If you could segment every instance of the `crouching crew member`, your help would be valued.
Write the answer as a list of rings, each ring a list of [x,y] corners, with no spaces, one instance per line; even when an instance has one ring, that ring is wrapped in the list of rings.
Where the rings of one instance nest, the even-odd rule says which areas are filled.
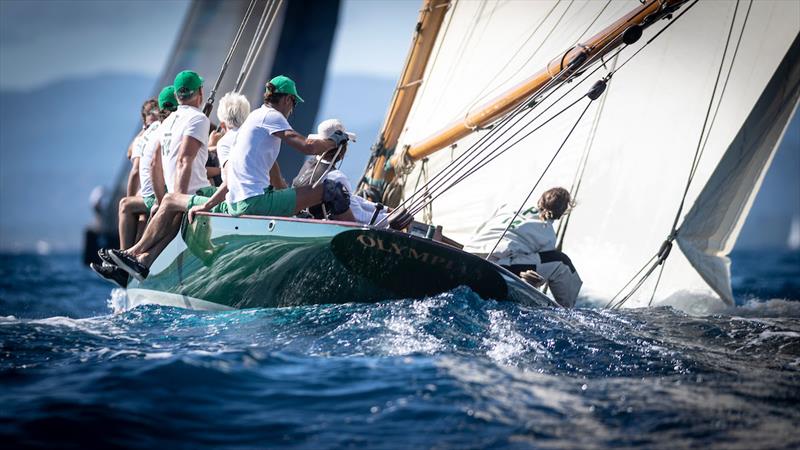
[[[546,281],[556,301],[564,307],[574,307],[582,282],[574,266],[566,254],[556,250],[556,234],[553,227],[553,221],[560,219],[570,206],[571,200],[569,192],[565,189],[558,187],[547,190],[540,198],[536,208],[530,208],[520,213],[490,256],[489,260],[504,267],[536,287],[540,287]],[[493,248],[513,217],[516,211],[503,205],[489,220],[479,227],[475,237],[464,247],[465,251],[485,257]]]

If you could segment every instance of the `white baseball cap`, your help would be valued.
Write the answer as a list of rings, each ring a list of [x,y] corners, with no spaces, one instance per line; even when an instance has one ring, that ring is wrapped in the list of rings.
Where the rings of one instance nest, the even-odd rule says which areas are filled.
[[[340,120],[336,119],[327,119],[318,125],[316,134],[312,134],[307,137],[310,139],[319,140],[328,139],[337,131],[341,131],[347,135],[350,141],[356,142],[356,134],[346,131]]]

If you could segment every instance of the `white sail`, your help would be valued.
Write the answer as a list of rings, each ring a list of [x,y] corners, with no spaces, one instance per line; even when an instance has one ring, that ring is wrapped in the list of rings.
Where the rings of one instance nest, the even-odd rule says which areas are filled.
[[[710,258],[725,258],[733,243],[788,118],[794,103],[786,91],[774,91],[775,101],[783,110],[754,132],[770,134],[754,148],[732,145],[800,30],[800,1],[764,1],[746,2],[699,2],[649,46],[616,73],[605,94],[605,104],[595,100],[532,196],[531,205],[545,189],[558,185],[571,188],[588,140],[593,142],[563,245],[585,280],[583,295],[610,298],[653,256],[670,231],[684,189],[720,65],[723,71],[712,113],[720,104],[684,208],[685,214],[704,191],[710,197],[723,180],[713,175],[729,149],[758,153],[752,164],[729,167],[749,174],[735,177],[739,194],[722,198],[708,212],[736,209],[701,234],[715,236],[717,243],[691,246]],[[451,6],[397,148],[416,143],[529,76],[558,55],[639,5],[639,1],[512,1],[457,1]],[[433,222],[444,226],[445,234],[464,242],[500,203],[520,204],[578,117],[582,102],[434,201],[431,209]],[[675,247],[667,262],[655,300],[663,299],[682,291],[713,293],[731,302],[727,264],[693,264]],[[479,131],[459,141],[455,148],[441,150],[416,166],[404,185],[406,196],[449,163],[487,131]],[[688,214],[681,249],[704,223],[701,203]],[[583,95],[607,70],[600,70],[551,111]],[[619,55],[620,64],[667,22],[649,27],[642,39]],[[647,304],[653,283],[646,284],[627,306]],[[736,14],[726,59],[722,60],[735,10]],[[715,266],[712,286],[703,278]],[[718,97],[729,70],[730,74],[723,97]],[[734,61],[732,56],[741,32],[742,38]],[[541,111],[549,101],[536,108]]]

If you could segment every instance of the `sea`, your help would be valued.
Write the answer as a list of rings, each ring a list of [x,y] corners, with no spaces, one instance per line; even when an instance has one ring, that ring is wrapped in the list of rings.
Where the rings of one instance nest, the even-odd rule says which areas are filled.
[[[426,299],[210,313],[152,305],[124,311],[124,291],[116,290],[81,265],[79,255],[0,255],[0,441],[2,448],[93,448],[248,449],[253,448],[510,449],[800,449],[800,252],[735,252],[731,269],[737,305],[700,314],[666,306],[611,311],[584,301],[574,310],[529,307],[483,299],[464,287]]]

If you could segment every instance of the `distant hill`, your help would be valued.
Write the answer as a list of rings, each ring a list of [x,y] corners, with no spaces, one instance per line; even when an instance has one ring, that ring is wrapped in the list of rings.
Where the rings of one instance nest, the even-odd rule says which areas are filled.
[[[31,91],[0,91],[0,206],[3,212],[0,216],[0,251],[15,251],[33,249],[38,241],[46,241],[53,250],[71,250],[81,247],[81,231],[91,218],[88,197],[94,186],[110,184],[123,163],[128,143],[136,131],[140,105],[153,88],[155,81],[153,77],[121,74],[109,74],[88,78],[63,80]]]

